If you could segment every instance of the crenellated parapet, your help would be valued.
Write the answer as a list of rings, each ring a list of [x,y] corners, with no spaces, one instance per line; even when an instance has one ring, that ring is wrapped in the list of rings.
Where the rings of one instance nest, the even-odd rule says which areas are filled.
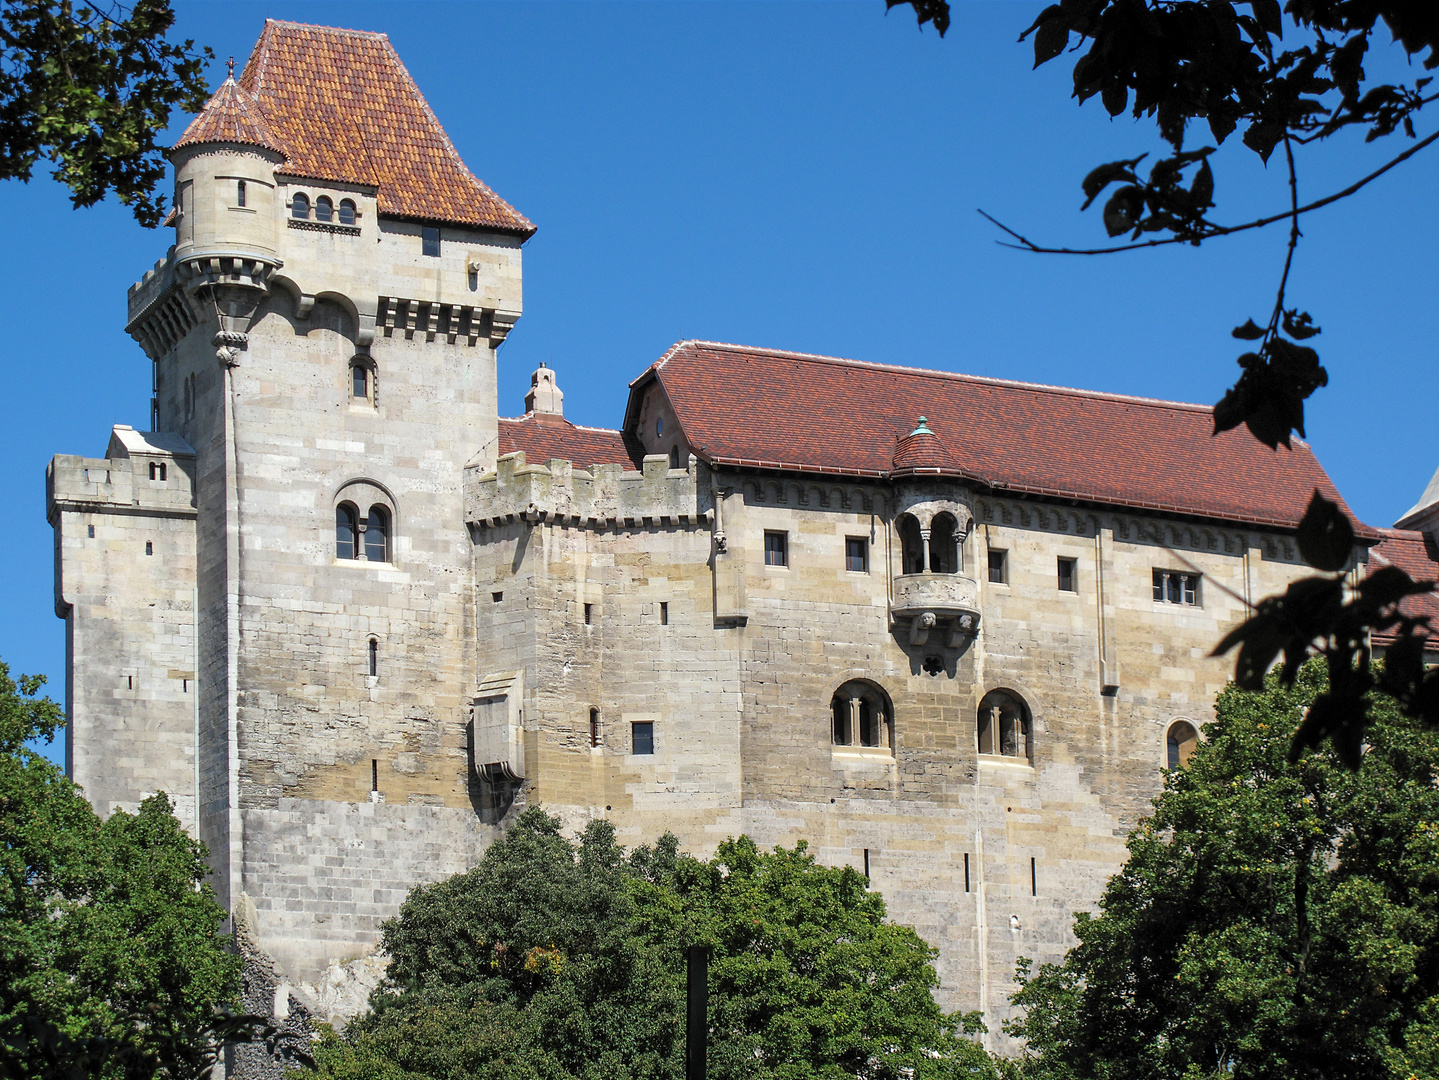
[[[466,469],[464,489],[467,522],[480,527],[495,527],[514,521],[565,523],[589,528],[707,524],[713,511],[709,469],[692,457],[689,469],[669,469],[667,457],[657,455],[644,457],[641,470],[626,470],[621,464],[597,465],[591,470],[575,468],[571,462],[554,458],[544,465],[528,463],[522,451],[500,457],[494,471],[482,471],[478,465]]]

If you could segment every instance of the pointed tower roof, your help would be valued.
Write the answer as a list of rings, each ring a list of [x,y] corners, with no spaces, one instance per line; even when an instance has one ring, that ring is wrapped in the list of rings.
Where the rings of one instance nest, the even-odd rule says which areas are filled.
[[[235,143],[256,146],[278,153],[283,151],[265,118],[257,101],[238,86],[234,80],[232,59],[229,76],[214,93],[204,108],[192,121],[175,145],[176,149],[188,146],[209,143]]]
[[[239,88],[257,102],[286,159],[283,171],[301,177],[376,187],[379,212],[399,217],[488,228],[530,236],[536,228],[468,170],[385,34],[285,22],[269,19],[239,79]]]
[[[945,447],[937,435],[928,425],[926,417],[920,415],[916,426],[909,434],[898,439],[892,460],[892,475],[902,475],[920,473],[939,473],[956,471]]]
[[[1396,522],[1395,527],[1399,529],[1423,529],[1425,522],[1432,520],[1439,524],[1439,470],[1436,470],[1417,503]]]

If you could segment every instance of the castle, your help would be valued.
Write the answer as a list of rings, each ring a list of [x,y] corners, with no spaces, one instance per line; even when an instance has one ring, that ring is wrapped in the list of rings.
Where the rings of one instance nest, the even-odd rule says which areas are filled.
[[[1213,437],[1210,408],[699,341],[681,341],[636,378],[618,431],[569,423],[554,370],[538,370],[521,418],[500,418],[495,352],[522,313],[522,249],[534,226],[468,171],[385,36],[269,21],[240,77],[227,79],[173,149],[175,243],[129,292],[129,331],[153,363],[152,431],[116,425],[104,459],[56,456],[46,476],[56,551],[56,610],[68,626],[69,773],[103,814],[164,790],[209,850],[216,893],[273,961],[285,990],[340,1018],[363,1002],[361,967],[411,886],[465,870],[524,805],[542,805],[573,826],[604,816],[628,845],[672,831],[696,854],[739,832],[768,845],[806,840],[822,863],[855,865],[884,893],[891,913],[937,947],[943,1005],[985,1010],[996,1048],[1017,957],[1056,960],[1070,944],[1073,914],[1092,906],[1168,769],[1182,766],[1230,670],[1208,651],[1252,602],[1306,573],[1293,534],[1313,490],[1340,498],[1307,445],[1272,453],[1240,430]],[[1356,576],[1379,559],[1434,575],[1439,475],[1398,531],[1359,527]]]

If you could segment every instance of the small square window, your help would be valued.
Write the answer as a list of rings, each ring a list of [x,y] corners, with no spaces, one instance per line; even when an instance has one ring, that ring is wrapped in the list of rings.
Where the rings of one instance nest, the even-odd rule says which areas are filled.
[[[654,755],[654,744],[653,721],[632,722],[632,754],[637,755]]]
[[[867,539],[860,537],[847,537],[845,545],[846,570],[850,572],[867,572],[868,568],[867,561]]]
[[[499,603],[503,600],[503,591],[494,591],[492,594],[492,602]]]
[[[1007,551],[990,549],[988,553],[988,580],[993,583],[1007,583]]]
[[[765,531],[764,539],[765,565],[784,567],[788,566],[787,543],[787,533],[780,531]]]
[[[1068,592],[1077,592],[1076,573],[1076,560],[1072,558],[1062,558],[1058,559],[1057,568],[1058,590]]]
[[[422,228],[422,255],[429,257],[439,257],[441,253],[440,246],[440,231],[438,227],[427,227]]]

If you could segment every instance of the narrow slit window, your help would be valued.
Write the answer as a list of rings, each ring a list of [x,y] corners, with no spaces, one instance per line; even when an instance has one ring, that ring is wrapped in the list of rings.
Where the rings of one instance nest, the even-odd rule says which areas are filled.
[[[632,722],[632,754],[637,755],[654,755],[654,725],[652,721]]]
[[[372,783],[371,792],[378,792],[378,759],[372,759]]]
[[[963,857],[964,875],[964,890],[967,894],[971,891],[970,868],[970,858],[969,853],[965,853]]]
[[[676,446],[671,448],[669,456],[669,469],[677,469],[681,468],[680,449]]]
[[[145,554],[149,556],[153,555],[153,542],[149,541],[146,541],[145,548]]]
[[[1059,558],[1057,562],[1057,578],[1059,591],[1072,592],[1077,592],[1076,575],[1076,560],[1072,558]]]
[[[765,565],[783,567],[787,567],[788,561],[787,532],[779,531],[765,531],[764,536],[764,545]]]
[[[669,607],[667,602],[661,602],[659,606],[659,619],[661,625],[669,625]]]
[[[92,524],[87,526],[88,532],[88,538],[95,538],[95,526]]]
[[[377,677],[378,673],[378,642],[376,638],[370,638],[368,642],[368,675],[372,677]]]
[[[863,865],[864,867],[863,874],[867,882],[870,878],[870,849],[866,848],[863,851]]]
[[[584,625],[592,625],[593,619],[593,604],[589,603],[585,603],[583,606]]]
[[[367,367],[360,363],[355,363],[352,367],[352,398],[357,402],[364,403],[369,401],[370,395],[370,373]]]
[[[589,732],[590,746],[593,748],[600,746],[600,714],[598,708],[591,708],[589,711]]]
[[[1031,857],[1031,892],[1032,896],[1037,896],[1037,861],[1036,857]]]
[[[246,206],[246,182],[242,180],[237,181],[237,206],[242,208]]]

